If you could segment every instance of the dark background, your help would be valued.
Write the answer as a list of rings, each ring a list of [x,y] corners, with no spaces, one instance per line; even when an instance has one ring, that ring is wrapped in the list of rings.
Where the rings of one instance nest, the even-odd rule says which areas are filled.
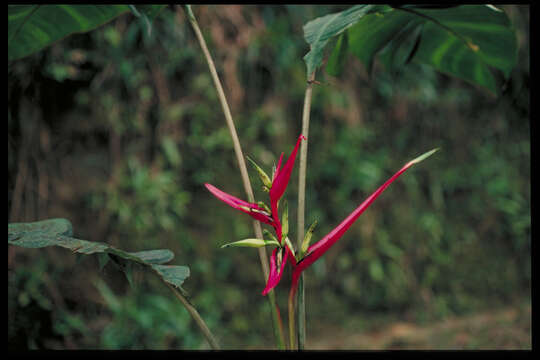
[[[414,63],[391,75],[377,62],[370,77],[357,59],[350,58],[340,79],[318,72],[313,98],[309,139],[306,224],[319,220],[314,242],[326,234],[403,164],[431,148],[442,147],[437,154],[408,171],[383,194],[332,249],[306,272],[308,337],[307,348],[421,348],[514,349],[531,348],[531,275],[529,43],[529,6],[503,6],[515,27],[519,48],[519,61],[499,96]],[[184,13],[169,7],[156,18],[149,37],[143,22],[127,14],[92,32],[71,36],[42,51],[8,66],[8,222],[24,222],[57,217],[71,220],[76,238],[106,242],[128,251],[167,248],[175,252],[174,264],[190,266],[191,274],[183,286],[224,349],[270,348],[274,346],[268,303],[260,294],[265,285],[255,249],[220,249],[222,244],[252,236],[251,219],[219,202],[202,186],[207,181],[238,197],[245,198],[232,144],[204,57]],[[130,287],[119,270],[109,264],[100,273],[96,257],[78,257],[63,248],[27,249],[8,246],[8,349],[44,348],[63,349],[97,348],[114,349],[207,349],[207,344],[180,303],[153,276],[137,273],[135,287]],[[269,171],[281,152],[289,154],[300,131],[305,82],[303,23],[346,6],[246,6],[224,5],[193,7],[222,79],[244,152]],[[296,234],[297,169],[287,191],[292,234]],[[276,291],[285,322],[289,271]],[[258,200],[266,200],[254,171],[249,170]]]

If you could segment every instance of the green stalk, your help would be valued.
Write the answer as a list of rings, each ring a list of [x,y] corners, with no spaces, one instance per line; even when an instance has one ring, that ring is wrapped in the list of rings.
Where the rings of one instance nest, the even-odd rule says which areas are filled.
[[[305,280],[303,274],[299,279],[298,285],[297,300],[298,298],[297,319],[298,327],[297,332],[298,350],[304,350],[305,346],[306,332],[306,325],[305,320],[306,322],[305,311],[305,303],[304,282]],[[302,304],[302,306],[299,305]]]
[[[288,304],[288,309],[289,331],[289,349],[294,351],[295,347],[295,308],[294,310],[295,304],[295,298],[294,289],[291,288],[289,295]]]
[[[175,288],[171,284],[165,283],[171,290],[174,294],[182,303],[186,309],[190,314],[210,345],[213,350],[220,350],[219,346],[213,335],[200,315],[193,305]]]
[[[305,191],[306,183],[307,161],[307,150],[309,139],[309,128],[310,112],[314,77],[315,79],[315,71],[310,76],[308,80],[305,94],[302,121],[302,133],[308,140],[301,142],[300,155],[299,177],[298,200],[298,206],[297,225],[298,237],[297,241],[299,250],[301,248],[304,237],[305,221]],[[303,273],[300,277],[298,287],[298,347],[301,351],[305,348],[306,335],[306,323],[305,300],[305,276]]]
[[[254,194],[250,182],[244,157],[235,127],[233,119],[215,66],[203,36],[189,4],[185,6],[189,21],[195,33],[206,59],[225,117],[233,143],[245,191],[249,202],[254,202]],[[281,320],[279,317],[279,311],[276,311],[277,305],[274,292],[272,290],[267,294],[270,304],[274,330],[279,350],[285,348],[285,341],[282,327],[280,326]],[[265,281],[268,279],[269,271],[266,249],[265,247],[258,248],[259,257]],[[253,224],[256,238],[262,239],[263,237],[261,225],[258,221],[254,221]]]

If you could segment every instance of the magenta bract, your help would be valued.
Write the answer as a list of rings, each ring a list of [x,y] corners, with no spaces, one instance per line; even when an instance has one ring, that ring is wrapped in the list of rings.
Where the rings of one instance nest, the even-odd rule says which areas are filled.
[[[216,197],[232,207],[237,209],[241,211],[266,224],[273,225],[273,218],[265,210],[254,203],[250,203],[237,198],[218,189],[214,186],[210,184],[205,183],[206,188]]]
[[[358,218],[389,185],[393,182],[403,173],[413,165],[423,160],[436,151],[437,148],[407,163],[363,202],[345,219],[334,229],[319,241],[309,247],[304,258],[294,267],[292,278],[292,291],[296,292],[297,283],[301,273],[308,267],[321,257],[332,245],[340,239],[343,235]]]

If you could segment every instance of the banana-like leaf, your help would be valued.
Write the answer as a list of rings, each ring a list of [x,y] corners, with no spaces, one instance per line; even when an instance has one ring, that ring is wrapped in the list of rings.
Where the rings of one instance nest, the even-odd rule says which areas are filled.
[[[341,12],[327,15],[313,20],[305,24],[303,28],[304,32],[304,38],[310,46],[310,51],[305,55],[304,60],[307,66],[307,74],[308,76],[319,67],[322,62],[323,56],[323,50],[327,43],[331,38],[340,34],[359,20],[365,15],[375,11],[381,6],[373,5],[358,5]]]
[[[343,67],[345,53],[352,53],[362,61],[369,71],[376,56],[380,54],[381,61],[391,70],[410,62],[427,64],[442,72],[462,79],[470,83],[483,87],[496,94],[498,87],[492,72],[495,68],[507,78],[517,62],[517,46],[516,35],[508,18],[504,12],[492,6],[478,5],[446,6],[425,6],[421,5],[393,7],[381,6],[375,7],[354,7],[339,13],[329,15],[313,20],[304,26],[305,38],[312,48],[305,58],[309,74],[322,64],[322,50],[330,38],[340,35],[330,55],[327,71],[332,75],[338,75]],[[339,28],[329,26],[339,21]],[[312,54],[315,48],[318,54]],[[346,17],[347,21],[338,20]]]
[[[100,267],[104,266],[108,257],[115,259],[115,257],[123,259],[126,263],[135,262],[152,270],[165,281],[182,290],[181,286],[187,277],[189,277],[189,269],[187,266],[167,265],[162,265],[173,259],[174,255],[169,249],[163,249],[133,252],[127,252],[111,246],[105,243],[88,241],[74,238],[71,236],[73,232],[71,223],[65,219],[49,219],[30,223],[14,223],[8,224],[8,244],[14,245],[26,248],[40,248],[50,246],[59,246],[69,249],[75,253],[84,254],[97,254],[99,258]],[[102,255],[108,255],[107,258]]]
[[[75,33],[82,33],[90,31],[102,25],[127,12],[136,12],[145,19],[146,25],[150,26],[149,20],[158,14],[165,5],[139,5],[135,6],[121,5],[8,5],[8,62],[27,56],[40,50],[63,38]]]

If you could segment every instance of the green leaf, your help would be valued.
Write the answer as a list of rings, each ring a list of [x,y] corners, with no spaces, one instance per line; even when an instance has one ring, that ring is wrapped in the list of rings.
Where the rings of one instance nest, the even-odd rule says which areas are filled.
[[[381,8],[381,6],[375,5],[358,5],[344,11],[327,15],[313,20],[305,24],[303,28],[304,32],[304,37],[306,41],[310,46],[310,51],[303,57],[307,67],[307,76],[309,77],[322,63],[324,47],[331,38],[340,34],[356,22],[365,15],[371,12]]]
[[[74,33],[83,33],[94,29],[129,11],[129,7],[125,5],[8,5],[8,62],[30,55],[63,38]]]
[[[412,61],[430,65],[440,71],[463,79],[471,83],[480,85],[497,94],[497,86],[489,68],[499,69],[507,78],[517,62],[517,43],[515,34],[509,20],[504,12],[495,10],[487,6],[475,5],[468,5],[445,10],[414,10],[430,18],[422,29],[425,34]]]
[[[241,240],[223,245],[221,248],[232,247],[248,247],[257,248],[262,247],[268,245],[274,245],[279,246],[278,242],[273,240],[269,240],[253,238],[249,238],[247,239]]]
[[[121,267],[130,283],[132,283],[132,264],[136,263],[144,266],[154,271],[165,281],[179,287],[189,275],[189,268],[185,266],[169,265],[160,265],[172,260],[175,256],[170,250],[166,249],[151,250],[135,252],[127,252],[116,248],[104,243],[82,240],[71,237],[73,231],[71,223],[65,219],[49,219],[31,223],[14,223],[8,224],[8,244],[29,248],[40,248],[50,246],[58,246],[66,248],[78,254],[97,254],[100,268],[101,270],[110,257]]]
[[[132,255],[142,260],[147,263],[154,264],[163,264],[171,261],[174,257],[174,253],[167,249],[161,249],[157,250],[152,250],[136,252],[129,253]]]
[[[403,67],[405,65],[409,63],[417,50],[422,37],[422,32],[423,24],[415,21],[411,21],[399,31],[393,39],[389,41],[388,45],[381,50],[378,57],[388,71],[395,73],[399,72]]]
[[[344,64],[348,50],[348,32],[344,32],[338,38],[336,46],[334,50],[331,54],[326,67],[326,72],[333,76],[338,76],[341,74]]]
[[[110,258],[107,253],[100,253],[102,254],[98,254],[98,264],[100,271],[105,267],[108,262],[109,262]]]
[[[432,66],[437,70],[483,87],[496,94],[498,88],[491,70],[499,70],[507,78],[517,62],[517,46],[516,35],[508,18],[504,12],[492,6],[478,5],[448,6],[433,6],[413,5],[394,8],[383,6],[369,8],[365,5],[360,7],[356,6],[342,12],[321,17],[306,24],[305,33],[308,26],[313,33],[322,34],[318,40],[305,35],[307,43],[312,46],[312,50],[305,59],[308,69],[314,69],[322,64],[322,49],[331,37],[336,36],[345,31],[348,38],[345,43],[346,35],[341,35],[331,53],[326,72],[332,75],[339,74],[344,63],[344,52],[352,53],[361,60],[370,71],[375,58],[379,53],[382,62],[390,69],[394,70],[411,61]],[[347,28],[328,31],[324,24],[331,22],[339,22],[346,17],[342,24]]]
[[[162,265],[158,265],[154,264],[155,265],[151,265],[152,269],[155,270],[162,279],[176,287],[182,290],[181,286],[185,280],[185,279],[189,277],[190,273],[189,267],[185,266]]]
[[[406,27],[417,25],[421,24],[421,19],[417,19],[414,15],[408,13],[395,10],[391,10],[383,14],[381,13],[370,14],[364,17],[350,28],[348,32],[349,36],[349,50],[364,63],[369,72],[371,72],[372,65],[376,54],[381,50],[396,36]]]

